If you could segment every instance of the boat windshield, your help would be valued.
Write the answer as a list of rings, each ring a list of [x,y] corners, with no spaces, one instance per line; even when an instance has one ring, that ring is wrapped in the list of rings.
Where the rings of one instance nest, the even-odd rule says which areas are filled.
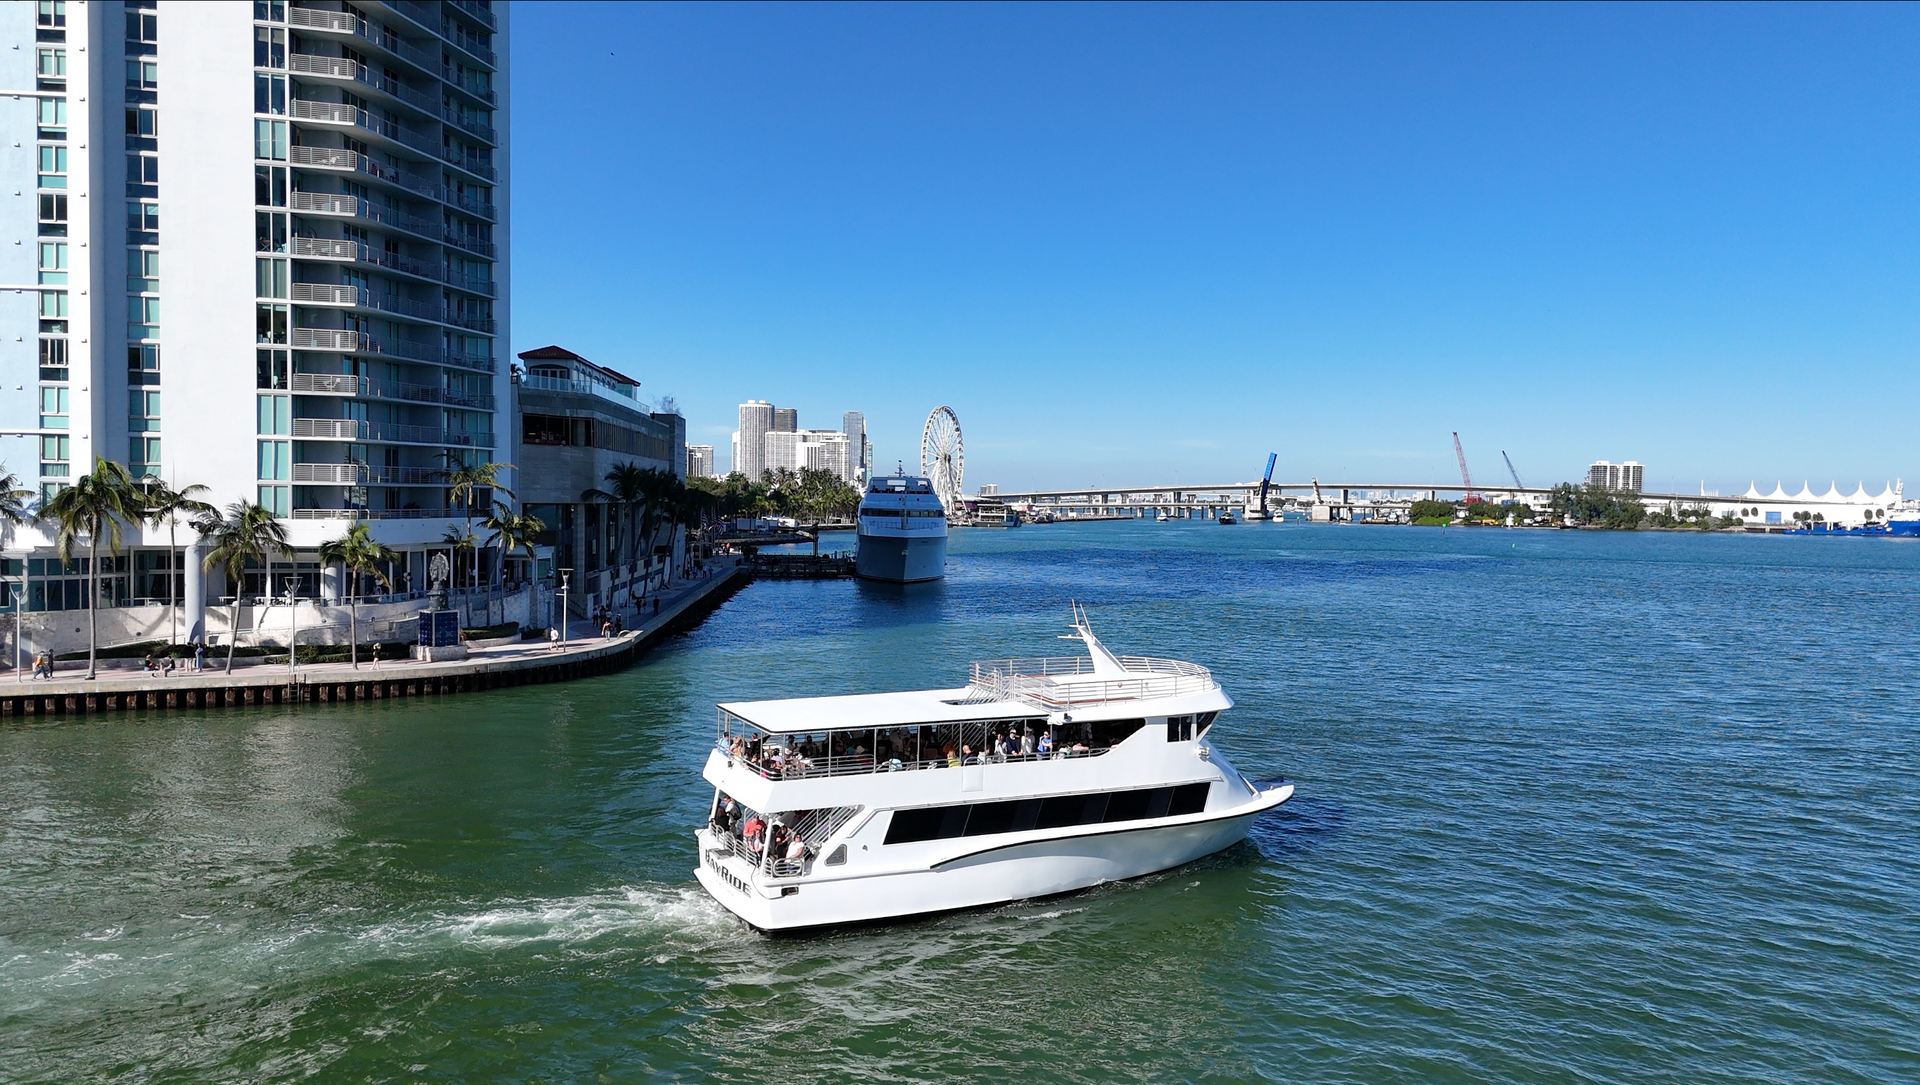
[[[805,733],[773,733],[722,709],[716,747],[733,761],[768,779],[797,779],[865,773],[956,768],[963,765],[1100,756],[1146,725],[1143,718],[1073,722],[1053,726],[1045,716],[937,724],[907,724],[894,727],[828,730]]]

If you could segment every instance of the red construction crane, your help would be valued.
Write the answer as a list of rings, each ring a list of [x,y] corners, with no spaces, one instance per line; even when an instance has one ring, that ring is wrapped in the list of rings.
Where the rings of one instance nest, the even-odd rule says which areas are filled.
[[[1470,477],[1467,462],[1456,430],[1452,435],[1464,488],[1464,501],[1470,504],[1480,500],[1475,491]]]

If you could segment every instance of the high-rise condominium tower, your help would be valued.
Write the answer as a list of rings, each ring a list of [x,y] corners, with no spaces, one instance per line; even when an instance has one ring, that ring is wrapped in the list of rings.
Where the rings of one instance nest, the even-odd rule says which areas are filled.
[[[17,48],[0,51],[6,132],[31,135],[31,149],[0,154],[1,179],[37,198],[6,203],[6,232],[29,243],[0,249],[0,282],[37,288],[30,302],[8,292],[6,328],[37,330],[33,341],[0,343],[0,379],[37,391],[7,398],[0,428],[33,430],[31,456],[12,439],[0,444],[9,467],[51,495],[102,456],[178,487],[204,484],[214,505],[255,500],[284,519],[300,562],[355,521],[371,521],[377,539],[406,552],[415,583],[424,586],[425,553],[458,518],[441,473],[451,466],[510,460],[509,377],[497,344],[507,338],[507,8],[478,0],[228,2],[39,0],[0,5],[0,31]]]
[[[687,478],[711,478],[715,476],[714,459],[714,447],[710,445],[686,445],[687,459],[685,473]]]
[[[850,464],[850,480],[864,482],[868,476],[870,467],[866,457],[867,444],[863,411],[845,411],[843,415],[842,432],[846,435],[852,460]]]
[[[1603,460],[1594,462],[1589,469],[1586,480],[1587,485],[1604,489],[1633,492],[1642,492],[1644,484],[1644,466],[1633,460],[1618,464]]]
[[[731,470],[754,480],[759,479],[767,465],[766,434],[773,429],[774,407],[767,401],[751,400],[738,405],[738,424]]]

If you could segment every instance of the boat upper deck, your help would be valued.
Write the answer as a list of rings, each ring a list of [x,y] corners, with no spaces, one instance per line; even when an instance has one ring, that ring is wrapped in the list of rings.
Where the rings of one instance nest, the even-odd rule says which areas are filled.
[[[1134,715],[1142,711],[1139,702],[1189,696],[1219,689],[1208,669],[1188,662],[1144,657],[1120,657],[1123,672],[1117,675],[1097,667],[1087,656],[976,661],[972,664],[969,685],[961,688],[722,703],[719,708],[726,714],[773,734],[998,720],[1107,705]]]

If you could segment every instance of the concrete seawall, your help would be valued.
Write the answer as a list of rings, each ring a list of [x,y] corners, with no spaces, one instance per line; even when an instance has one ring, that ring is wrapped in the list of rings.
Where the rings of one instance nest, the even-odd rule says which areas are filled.
[[[561,651],[539,642],[479,649],[466,660],[435,663],[391,662],[354,669],[346,664],[311,664],[292,671],[257,666],[230,674],[212,670],[176,672],[174,677],[111,675],[91,681],[67,678],[0,684],[0,718],[89,715],[130,711],[191,710],[247,705],[330,703],[447,695],[507,687],[563,681],[609,673],[630,666],[653,645],[698,622],[753,578],[745,568],[739,566],[716,572],[711,580],[685,585],[663,600],[660,614],[651,615],[619,637],[576,639]]]

